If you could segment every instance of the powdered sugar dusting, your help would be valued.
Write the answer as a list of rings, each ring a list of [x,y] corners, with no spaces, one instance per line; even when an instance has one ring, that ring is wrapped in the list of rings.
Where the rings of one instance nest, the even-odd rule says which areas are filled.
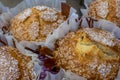
[[[116,15],[119,19],[120,17],[120,0],[116,0]]]
[[[48,34],[53,32],[55,28],[56,29],[58,25],[57,23],[54,23],[50,25],[44,25],[43,30],[41,32],[42,34],[47,36]]]
[[[48,11],[44,11],[41,15],[41,18],[46,21],[51,21],[52,22],[57,20],[58,16],[55,14],[58,12],[49,10]]]
[[[45,6],[34,6],[36,7],[32,7],[40,11],[41,11],[49,8]]]
[[[18,64],[17,60],[14,59],[7,50],[7,49],[3,47],[1,48],[0,49],[0,80],[17,80],[15,79],[19,78],[19,73]]]
[[[100,74],[102,77],[106,77],[109,73],[111,70],[112,66],[110,65],[101,64],[100,66],[99,64],[99,67],[97,69]]]
[[[90,36],[90,38],[96,41],[97,42],[99,42],[106,45],[110,46],[114,46],[115,44],[116,43],[112,40],[115,38],[111,33],[101,30],[98,31],[98,29],[87,28],[85,29],[84,29],[86,33]]]
[[[24,9],[23,13],[21,13],[16,17],[19,19],[23,21],[24,20],[28,17],[29,17],[32,12],[33,11],[29,8],[25,10]]]
[[[101,0],[100,1],[96,8],[97,12],[97,13],[100,17],[105,18],[107,15],[109,11],[108,10],[108,1],[106,1],[102,2]]]
[[[31,24],[28,30],[29,34],[32,39],[36,39],[34,38],[38,37],[39,33],[39,22],[35,22]]]

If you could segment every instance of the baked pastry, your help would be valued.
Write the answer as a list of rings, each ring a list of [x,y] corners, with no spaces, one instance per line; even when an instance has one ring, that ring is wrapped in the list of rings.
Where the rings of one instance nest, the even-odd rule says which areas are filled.
[[[56,60],[57,65],[60,66],[66,70],[69,70],[75,73],[88,79],[89,80],[114,80],[118,72],[120,61],[119,63],[120,45],[120,41],[114,38],[114,36],[110,34],[110,33],[103,30],[98,29],[94,28],[84,28],[86,29],[82,29],[75,32],[71,32],[67,34],[64,38],[57,41],[56,46],[57,47],[55,51],[53,53],[54,57]]]
[[[40,41],[44,42],[48,34],[52,33],[54,29],[56,29],[60,24],[66,20],[66,17],[61,14],[61,12],[51,8],[44,6],[38,6],[30,8],[29,8],[25,10],[22,12],[21,12],[17,15],[11,20],[11,25],[10,30],[15,38],[19,41],[23,40],[30,41]]]
[[[115,23],[119,26],[120,26],[120,0],[95,0],[92,2],[91,3],[89,6],[88,13],[89,16],[97,19],[105,19]]]
[[[1,47],[0,48],[0,80],[33,80],[35,77],[33,73],[33,64],[29,63],[31,61],[31,57],[29,57],[25,55],[24,55],[17,50],[17,49],[5,46]]]

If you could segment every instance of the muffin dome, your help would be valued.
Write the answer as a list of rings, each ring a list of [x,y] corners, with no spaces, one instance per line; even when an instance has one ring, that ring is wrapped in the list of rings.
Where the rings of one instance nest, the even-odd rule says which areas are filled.
[[[119,26],[120,26],[120,1],[118,0],[95,0],[92,2],[91,3],[89,6],[89,7],[88,11],[89,9],[88,14],[89,16],[97,19],[105,19],[115,23]]]
[[[22,12],[21,12],[17,15],[11,20],[11,25],[10,29],[14,37],[19,41],[23,40],[30,41],[45,41],[46,38],[48,34],[52,33],[54,29],[56,29],[61,23],[65,21],[66,17],[61,14],[61,12],[51,8],[44,6],[35,6],[37,7],[29,8],[27,9]]]
[[[17,50],[17,49],[5,46],[1,47],[0,48],[0,80],[33,80],[35,77],[33,73],[33,64],[27,64],[31,61],[31,57],[29,57],[25,55],[24,55]]]
[[[113,37],[110,33],[102,30],[90,28],[86,28],[86,29],[79,30],[76,32],[71,32],[66,35],[63,39],[61,39],[56,43],[57,47],[53,54],[54,54],[55,59],[57,60],[56,63],[60,66],[66,70],[69,70],[75,73],[88,79],[89,80],[110,80],[115,79],[116,76],[118,72],[119,68],[119,52],[120,54],[118,47],[113,47],[116,46],[120,46],[118,40]]]

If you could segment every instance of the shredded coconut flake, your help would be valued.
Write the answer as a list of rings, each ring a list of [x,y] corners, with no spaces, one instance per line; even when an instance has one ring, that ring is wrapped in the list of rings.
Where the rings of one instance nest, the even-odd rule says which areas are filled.
[[[31,9],[28,9],[24,10],[24,12],[19,14],[18,17],[18,19],[23,20],[21,21],[25,20],[29,15],[30,17],[31,12],[32,13]]]
[[[96,6],[97,13],[100,17],[105,18],[107,16],[108,12],[108,1],[103,2],[100,0],[100,4],[98,4],[97,8]]]

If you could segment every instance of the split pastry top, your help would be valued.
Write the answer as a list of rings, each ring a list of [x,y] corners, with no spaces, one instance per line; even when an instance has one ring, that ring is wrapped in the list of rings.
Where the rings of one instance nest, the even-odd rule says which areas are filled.
[[[66,17],[61,14],[61,12],[51,8],[44,6],[34,6],[36,7],[29,8],[21,12],[17,15],[11,20],[11,25],[10,30],[15,38],[19,41],[23,40],[30,41],[43,41],[41,42],[45,41],[46,38],[48,34],[52,33],[54,29],[56,29],[61,23],[65,21]]]
[[[56,62],[58,66],[60,66],[66,70],[69,70],[75,73],[88,79],[89,80],[114,80],[118,72],[119,68],[120,60],[119,62],[120,48],[120,41],[114,38],[115,37],[108,32],[98,29],[88,28],[84,28],[86,29],[82,29],[75,32],[71,32],[67,34],[64,38],[57,41],[56,45],[56,49],[53,53],[54,56],[57,61]]]

